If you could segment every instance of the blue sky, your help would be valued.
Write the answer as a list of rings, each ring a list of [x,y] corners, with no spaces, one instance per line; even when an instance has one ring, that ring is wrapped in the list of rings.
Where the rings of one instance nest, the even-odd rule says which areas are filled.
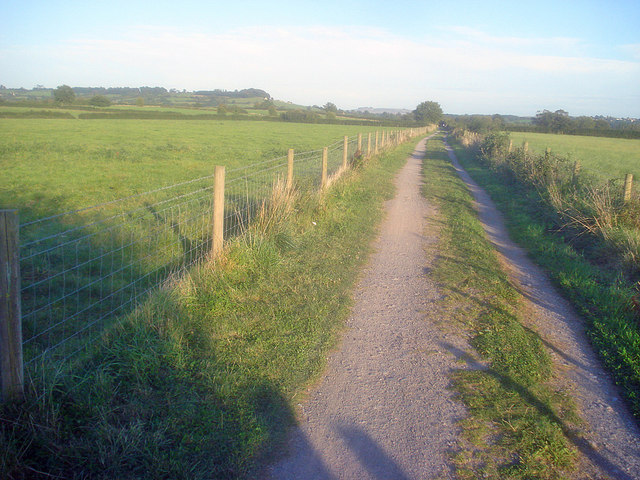
[[[334,102],[341,108],[372,107],[413,108],[424,100],[438,101],[447,113],[494,113],[532,115],[543,109],[564,109],[573,115],[604,115],[640,117],[640,1],[422,1],[320,1],[172,1],[1,1],[0,6],[0,83],[10,87],[56,86],[62,84],[77,86],[161,86],[188,90],[262,88],[277,98],[307,105]]]

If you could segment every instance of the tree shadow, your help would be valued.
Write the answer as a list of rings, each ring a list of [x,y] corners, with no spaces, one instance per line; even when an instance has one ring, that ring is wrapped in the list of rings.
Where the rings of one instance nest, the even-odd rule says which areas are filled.
[[[408,480],[409,478],[402,469],[365,431],[354,425],[335,425],[334,428],[342,437],[350,449],[357,457],[360,463],[367,471],[371,478],[382,480]]]
[[[491,368],[483,367],[480,361],[472,355],[445,341],[439,341],[440,345],[454,355],[457,360],[462,361],[474,369],[481,370],[496,379],[504,388],[517,394],[542,415],[559,427],[567,439],[586,457],[603,470],[621,480],[634,480],[632,476],[624,472],[622,468],[596,450],[589,442],[557,416],[556,413],[535,396],[529,389],[506,375],[500,373]]]

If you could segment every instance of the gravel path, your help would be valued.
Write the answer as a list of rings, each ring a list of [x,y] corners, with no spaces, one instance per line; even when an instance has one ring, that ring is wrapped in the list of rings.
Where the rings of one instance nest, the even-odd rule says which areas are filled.
[[[329,356],[327,374],[299,410],[300,423],[291,436],[288,456],[269,468],[269,477],[275,479],[415,479],[452,478],[452,469],[448,461],[448,453],[455,445],[457,430],[455,424],[465,413],[447,389],[449,372],[456,367],[455,360],[441,344],[448,343],[465,349],[461,340],[441,333],[430,319],[432,306],[441,296],[427,275],[429,264],[424,249],[437,238],[429,232],[425,234],[426,219],[435,213],[420,193],[421,165],[427,142],[422,140],[396,179],[398,191],[395,199],[387,203],[387,215],[368,266],[356,291],[354,307],[340,349]]]
[[[489,238],[502,256],[502,262],[514,283],[527,300],[528,326],[540,335],[557,367],[558,381],[576,400],[581,416],[589,424],[580,432],[567,432],[574,437],[574,442],[583,455],[583,464],[579,470],[579,478],[602,478],[608,476],[625,480],[640,479],[640,431],[607,374],[603,370],[590,346],[583,328],[583,320],[578,316],[569,303],[558,294],[544,272],[530,261],[523,250],[515,245],[508,237],[503,220],[488,196],[469,176],[459,164],[451,148],[446,145],[452,163],[473,194],[480,219]]]

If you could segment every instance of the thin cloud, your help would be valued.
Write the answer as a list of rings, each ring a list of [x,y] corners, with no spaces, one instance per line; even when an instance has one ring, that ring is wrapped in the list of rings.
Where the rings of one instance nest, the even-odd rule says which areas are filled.
[[[0,52],[0,69],[5,72],[16,71],[9,66],[25,61],[42,67],[52,80],[42,79],[34,83],[101,85],[154,85],[192,89],[260,87],[277,97],[305,104],[333,102],[346,109],[366,105],[380,105],[412,108],[422,100],[431,99],[457,105],[462,97],[475,111],[499,111],[500,98],[527,97],[532,111],[546,107],[538,98],[561,97],[563,87],[566,95],[597,96],[602,88],[629,96],[640,77],[640,62],[590,58],[573,54],[564,56],[546,53],[559,41],[569,50],[581,43],[576,39],[523,39],[494,37],[473,29],[454,27],[449,29],[450,36],[412,40],[381,29],[361,27],[291,27],[265,26],[206,33],[139,25],[131,30],[115,32],[111,38],[78,38],[44,48],[17,48]]]
[[[574,50],[584,46],[584,42],[582,39],[570,37],[528,37],[498,36],[492,35],[480,30],[463,26],[441,27],[442,32],[454,34],[458,41],[466,41],[481,45],[510,50],[527,48],[533,50],[552,50],[556,52]]]

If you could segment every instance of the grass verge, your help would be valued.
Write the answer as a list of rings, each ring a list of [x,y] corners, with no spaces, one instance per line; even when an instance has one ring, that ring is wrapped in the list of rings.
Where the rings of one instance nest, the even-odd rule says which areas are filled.
[[[538,193],[515,183],[499,172],[488,169],[475,160],[472,154],[461,147],[454,147],[460,162],[479,185],[486,190],[503,214],[511,236],[518,244],[527,249],[532,259],[546,270],[550,277],[586,320],[586,329],[595,350],[625,397],[636,420],[640,424],[640,309],[634,308],[633,299],[638,299],[638,292],[627,278],[617,269],[612,270],[606,259],[606,250],[596,244],[581,251],[575,247],[579,244],[563,237],[553,221],[554,212],[549,212],[540,199]],[[594,252],[600,250],[599,256]]]
[[[453,458],[460,478],[552,479],[569,477],[577,459],[577,449],[572,442],[571,433],[578,421],[572,402],[554,383],[551,361],[539,337],[521,323],[523,312],[522,299],[500,266],[494,248],[487,239],[473,206],[471,195],[451,165],[441,139],[428,142],[427,158],[424,164],[425,196],[438,206],[442,225],[438,250],[440,254],[433,273],[445,292],[444,314],[454,322],[455,328],[461,326],[470,334],[475,353],[452,351],[465,366],[453,374],[454,387],[471,415],[461,423],[463,431],[460,452]]]
[[[328,350],[334,346],[346,318],[352,290],[383,212],[383,202],[393,194],[392,177],[415,145],[413,141],[381,156],[337,182],[325,195],[296,196],[282,205],[279,215],[266,215],[245,235],[231,242],[223,259],[171,282],[106,334],[75,367],[72,375],[56,375],[55,369],[43,364],[40,377],[29,379],[26,403],[0,408],[0,477],[10,479],[37,478],[169,478],[176,479],[243,478],[263,455],[274,449],[294,420],[292,411],[304,388],[322,371]]]

